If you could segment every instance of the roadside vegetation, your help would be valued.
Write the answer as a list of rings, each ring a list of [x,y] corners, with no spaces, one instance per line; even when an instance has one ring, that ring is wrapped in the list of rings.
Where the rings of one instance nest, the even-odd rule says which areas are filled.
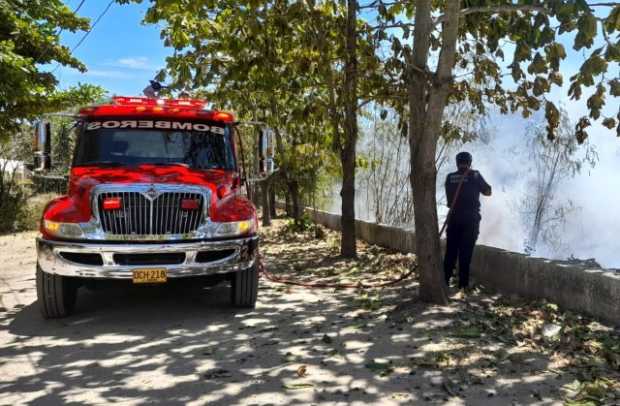
[[[54,73],[59,65],[74,68],[82,72],[86,71],[86,66],[72,55],[72,50],[60,43],[60,35],[64,30],[72,32],[90,30],[90,20],[77,15],[70,7],[60,0],[50,0],[34,2],[15,2],[3,0],[0,3],[0,69],[2,80],[0,84],[0,141],[5,141],[12,134],[20,132],[22,125],[38,118],[44,113],[58,112],[75,105],[89,102],[101,92],[101,87],[82,83],[66,89],[58,89],[58,81]],[[41,66],[47,64],[54,65],[51,72]]]
[[[49,195],[37,196],[33,189],[32,181],[23,175],[23,167],[19,166],[20,151],[19,146],[12,142],[0,144],[0,234],[5,233],[36,229],[45,203],[41,201],[50,197]]]
[[[15,232],[34,230],[38,230],[43,210],[48,202],[59,195],[56,193],[39,193],[34,190],[32,182],[17,179],[15,175],[15,171],[8,171],[0,169],[0,234]]]
[[[90,30],[91,26],[88,18],[81,17],[61,0],[51,0],[39,2],[9,2],[2,0],[0,4],[0,84],[0,233],[10,232],[37,228],[43,206],[50,195],[36,196],[42,193],[63,193],[62,181],[50,182],[40,178],[32,182],[27,166],[32,162],[32,124],[44,114],[74,111],[75,107],[91,103],[104,97],[106,91],[97,85],[81,84],[63,89],[59,88],[55,73],[59,66],[70,67],[85,72],[87,67],[72,54],[72,50],[60,43],[60,34],[64,31],[74,32]],[[56,116],[48,117],[56,130],[53,137],[53,175],[66,176],[72,149],[72,137],[69,130],[72,120]],[[42,68],[45,64],[53,68]]]
[[[48,202],[57,196],[65,193],[67,184],[66,178],[71,164],[70,160],[73,153],[75,135],[71,127],[74,121],[68,117],[55,116],[49,118],[53,129],[51,155],[53,166],[53,170],[43,176],[32,173],[30,165],[33,161],[32,138],[32,127],[28,124],[23,124],[5,140],[0,143],[0,233],[13,232],[38,229],[43,209]],[[104,95],[101,91],[94,96],[99,99]]]

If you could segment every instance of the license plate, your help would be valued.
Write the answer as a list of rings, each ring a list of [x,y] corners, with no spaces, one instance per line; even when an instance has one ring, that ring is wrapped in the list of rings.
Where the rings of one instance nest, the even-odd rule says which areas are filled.
[[[167,280],[167,273],[166,269],[154,269],[150,268],[148,269],[137,269],[133,271],[133,283],[165,283]]]

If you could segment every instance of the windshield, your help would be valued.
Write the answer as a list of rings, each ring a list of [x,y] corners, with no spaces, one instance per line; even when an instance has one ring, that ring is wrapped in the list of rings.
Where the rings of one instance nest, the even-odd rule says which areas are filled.
[[[235,165],[230,127],[213,124],[167,121],[112,121],[92,121],[84,124],[77,141],[76,150],[73,166],[103,165],[110,166],[131,166],[143,164],[165,165],[180,164],[195,169],[235,169]]]

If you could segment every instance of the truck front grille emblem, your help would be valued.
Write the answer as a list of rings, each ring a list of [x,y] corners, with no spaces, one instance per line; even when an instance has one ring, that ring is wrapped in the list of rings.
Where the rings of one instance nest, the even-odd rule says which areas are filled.
[[[144,193],[151,199],[149,200],[155,200],[156,197],[157,199],[158,194],[157,190],[152,186]]]

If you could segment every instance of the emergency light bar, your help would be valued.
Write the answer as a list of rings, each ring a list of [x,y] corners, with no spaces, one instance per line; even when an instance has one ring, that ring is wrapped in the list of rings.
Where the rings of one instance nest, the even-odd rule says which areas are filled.
[[[116,96],[112,98],[115,105],[133,105],[154,106],[175,107],[204,108],[207,104],[207,100],[195,99],[159,99],[144,97],[136,97]]]
[[[130,97],[116,96],[112,98],[114,104],[121,105],[137,104],[148,105],[155,105],[157,99],[153,99],[144,97]]]
[[[93,116],[125,116],[130,117],[135,115],[152,116],[170,116],[175,118],[194,119],[202,119],[233,123],[235,118],[231,113],[211,110],[207,109],[207,100],[185,98],[177,99],[170,99],[142,97],[116,96],[112,98],[112,103],[94,106],[86,107],[80,110],[80,115]]]
[[[169,99],[164,101],[167,106],[179,106],[196,107],[200,107],[204,108],[207,104],[207,100],[193,99]]]

